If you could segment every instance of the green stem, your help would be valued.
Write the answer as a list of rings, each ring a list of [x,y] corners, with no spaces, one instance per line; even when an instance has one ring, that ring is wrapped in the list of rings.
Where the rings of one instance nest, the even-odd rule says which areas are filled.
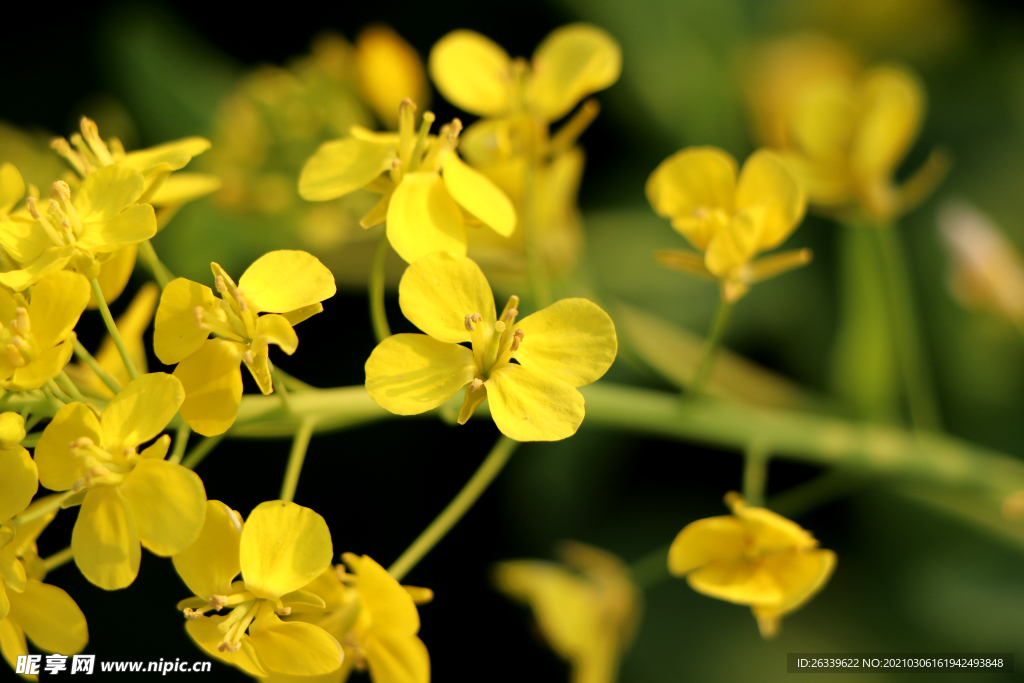
[[[65,404],[73,402],[71,398],[60,389],[54,380],[49,380],[46,385],[50,392],[58,399],[65,403]]]
[[[732,308],[732,304],[721,298],[708,336],[706,340],[694,375],[689,387],[689,392],[696,395],[701,393],[711,371],[717,350],[724,336]]]
[[[291,407],[288,394],[289,392],[284,378],[281,373],[275,365],[271,365],[271,371],[273,378],[273,384],[274,392],[280,396],[281,404],[285,412],[291,412]]]
[[[387,571],[400,582],[416,565],[457,523],[479,498],[501,471],[518,445],[518,442],[502,435],[486,458],[464,487],[438,516],[403,553]]]
[[[520,228],[523,232],[526,266],[535,308],[539,310],[551,304],[550,284],[539,241],[539,227],[536,220],[536,162],[527,162],[524,168]]]
[[[121,389],[120,384],[111,376],[76,338],[74,342],[74,353],[77,358],[93,371],[108,388],[115,394],[119,393]]]
[[[385,292],[385,268],[389,245],[386,231],[382,231],[374,253],[369,282],[369,303],[372,326],[378,344],[391,335],[386,315],[384,296]]]
[[[159,259],[150,241],[144,240],[138,244],[138,255],[145,264],[162,290],[174,279],[174,275],[170,271]]]
[[[919,322],[917,318],[905,254],[895,225],[889,226],[874,226],[883,263],[889,296],[889,313],[912,422],[916,429],[936,430],[941,428],[940,418],[933,385],[927,367],[924,347],[919,334]]]
[[[666,544],[645,555],[633,563],[630,567],[634,582],[638,587],[644,590],[650,589],[671,576],[668,570],[668,555],[671,544]]]
[[[298,482],[305,457],[315,424],[315,420],[306,418],[301,424],[294,437],[280,494],[280,499],[289,502],[293,501]]]
[[[108,307],[103,294],[98,280],[94,278],[91,281],[92,289],[108,332],[116,347],[128,372],[130,379],[136,379],[139,374],[123,341]]]
[[[770,459],[770,452],[764,448],[759,443],[754,442],[746,450],[744,454],[743,487],[743,496],[749,506],[764,507],[764,497],[767,480],[768,466]]]
[[[172,452],[169,458],[169,462],[176,463],[181,463],[183,457],[185,452],[191,431],[191,429],[187,423],[182,423],[178,428],[175,438],[174,447]]]
[[[225,438],[224,434],[205,438],[198,444],[186,455],[181,463],[183,467],[190,469],[195,469],[216,446]]]
[[[45,503],[34,508],[30,511],[15,517],[11,520],[14,525],[22,525],[39,519],[59,509],[65,500],[76,493],[70,490],[55,496]]]
[[[62,369],[62,371],[55,379],[55,380],[59,387],[71,398],[76,401],[82,402],[86,402],[86,400],[77,387]]]
[[[48,557],[43,559],[43,562],[46,572],[50,572],[64,565],[73,559],[73,552],[70,546]]]
[[[296,378],[277,366],[274,366],[274,370],[286,385],[286,388],[291,391],[302,391],[317,388]]]
[[[773,496],[767,503],[768,508],[788,518],[795,519],[812,510],[853,491],[869,479],[864,475],[848,471],[844,468],[838,468],[819,475],[814,479]]]

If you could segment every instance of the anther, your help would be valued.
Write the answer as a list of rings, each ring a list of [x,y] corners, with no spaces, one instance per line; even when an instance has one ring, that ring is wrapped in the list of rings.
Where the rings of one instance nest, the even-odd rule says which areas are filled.
[[[218,292],[225,295],[228,291],[224,278],[220,275],[215,276],[215,286]]]
[[[93,441],[89,437],[83,436],[70,443],[69,448],[87,448],[95,445]]]
[[[254,364],[255,358],[254,352],[250,348],[243,354],[242,358],[244,362],[250,365]]]
[[[475,331],[474,323],[478,323],[482,321],[482,315],[478,313],[473,313],[465,315],[465,326],[468,331]]]
[[[468,387],[468,392],[473,392],[480,388],[484,384],[483,380],[479,378],[475,378]]]
[[[5,351],[9,361],[14,367],[19,368],[26,366],[26,361],[18,349],[14,344],[8,343],[5,348]]]
[[[196,325],[199,329],[204,330],[210,329],[209,325],[208,325],[203,321],[203,317],[204,309],[202,306],[196,306],[193,311],[195,318]]]
[[[513,337],[510,349],[513,353],[517,351],[525,335],[524,331],[520,328],[515,330],[513,334]]]
[[[500,335],[505,331],[506,327],[505,323],[501,321],[497,321],[494,328],[495,332]]]
[[[516,308],[510,308],[506,313],[503,320],[507,321],[506,326],[510,324],[517,317],[519,312]]]
[[[191,609],[186,607],[183,611],[185,620],[197,620],[203,616],[203,612],[200,610]]]
[[[241,646],[241,642],[235,643],[222,642],[218,644],[218,651],[223,652],[227,651],[233,653],[238,651]]]
[[[398,158],[394,158],[391,162],[391,170],[397,171],[401,169],[402,165],[402,161]]]
[[[284,607],[279,607],[275,608],[275,613],[280,616],[287,616],[292,613],[292,609],[289,605]]]
[[[247,302],[245,298],[244,291],[239,288],[237,288],[233,291],[232,295],[238,304],[240,311],[247,311],[249,308]]]
[[[209,603],[213,608],[218,610],[227,605],[229,600],[228,596],[217,594],[212,594],[209,600]]]
[[[20,334],[24,335],[30,333],[30,321],[27,309],[23,307],[18,307],[16,310],[16,317],[12,325]]]
[[[42,216],[38,210],[37,201],[35,197],[29,196],[26,200],[27,207],[32,218],[39,220]]]
[[[71,197],[71,193],[69,185],[65,181],[59,180],[54,182],[52,187],[55,194],[57,194],[64,202],[69,201]]]
[[[400,114],[406,111],[415,112],[417,107],[416,103],[412,99],[408,98],[404,98],[400,104]]]

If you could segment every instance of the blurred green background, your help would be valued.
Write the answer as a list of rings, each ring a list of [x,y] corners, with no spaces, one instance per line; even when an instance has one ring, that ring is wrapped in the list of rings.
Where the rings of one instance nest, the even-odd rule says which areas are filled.
[[[580,198],[587,245],[579,271],[559,287],[639,308],[703,335],[718,299],[715,287],[653,266],[652,251],[682,246],[682,239],[652,212],[642,192],[647,176],[662,159],[686,145],[718,145],[742,159],[754,148],[740,81],[744,60],[758,41],[812,28],[848,42],[869,61],[904,60],[922,76],[930,99],[924,128],[905,165],[915,169],[936,144],[950,150],[955,166],[934,197],[901,222],[931,368],[937,383],[946,427],[954,435],[1020,457],[1024,456],[1024,343],[1012,325],[958,306],[947,286],[949,263],[936,227],[936,209],[945,198],[966,198],[991,215],[1017,245],[1024,245],[1024,16],[1020,3],[946,0],[576,0],[495,4],[456,1],[446,3],[306,4],[223,13],[203,4],[114,3],[49,22],[43,35],[22,24],[7,48],[21,66],[6,73],[0,120],[30,132],[29,138],[3,136],[0,158],[16,158],[34,135],[68,134],[85,113],[132,148],[190,135],[207,135],[216,147],[193,165],[209,172],[219,145],[241,121],[225,116],[224,99],[241,90],[258,65],[282,65],[307,52],[315,35],[330,28],[351,39],[370,22],[387,22],[425,57],[434,41],[453,28],[474,28],[516,55],[527,55],[556,25],[580,19],[606,27],[621,43],[624,56],[622,79],[599,97],[604,111],[582,140],[589,156]],[[841,496],[797,518],[840,558],[827,589],[785,621],[779,639],[763,642],[748,609],[697,595],[683,581],[669,580],[648,591],[640,634],[622,666],[622,682],[784,680],[787,652],[1024,652],[1024,546],[994,537],[896,494],[881,481],[861,481]],[[632,562],[664,543],[691,520],[724,513],[721,496],[741,485],[739,454],[607,433],[585,423],[577,436],[561,444],[524,446],[480,504],[410,576],[408,582],[433,588],[438,599],[420,610],[435,681],[567,681],[568,671],[531,629],[528,612],[500,598],[488,585],[487,568],[500,558],[549,557],[555,541],[570,537],[605,548]],[[458,430],[430,422],[392,423],[313,440],[296,500],[325,515],[337,551],[367,553],[387,565],[459,489],[497,435],[483,419]],[[280,366],[317,387],[359,383],[373,340],[362,288],[369,250],[358,228],[342,225],[326,236],[310,228],[301,204],[274,210],[204,200],[184,208],[154,244],[174,273],[206,282],[211,259],[237,274],[269,248],[307,248],[321,255],[348,287],[298,330],[303,345]],[[787,243],[814,249],[813,265],[758,286],[738,307],[725,345],[822,396],[835,391],[830,369],[838,317],[838,227],[811,216]],[[108,595],[84,581],[70,565],[49,578],[72,593],[89,619],[91,642],[85,651],[104,659],[203,659],[184,634],[173,604],[187,594],[168,561],[145,554],[140,577],[130,589]],[[244,512],[277,494],[288,443],[228,442],[199,468],[209,494]],[[784,491],[818,475],[815,468],[778,461],[770,466],[769,493]],[[626,357],[609,374],[615,380],[666,389],[669,384]],[[43,555],[65,546],[73,515],[62,515],[40,542]],[[305,157],[294,150],[276,159],[282,178],[297,172]],[[915,674],[842,674],[836,680],[902,680]],[[393,331],[411,331],[392,296],[387,303]],[[432,108],[442,121],[459,114],[435,94]],[[214,663],[216,680],[241,678],[235,671]],[[98,319],[85,320],[82,336],[101,334]],[[338,209],[358,218],[358,207]]]

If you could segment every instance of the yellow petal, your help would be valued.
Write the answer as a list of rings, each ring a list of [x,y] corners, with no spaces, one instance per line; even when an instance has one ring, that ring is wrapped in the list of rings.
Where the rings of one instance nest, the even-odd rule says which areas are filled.
[[[321,675],[340,669],[344,652],[336,639],[320,627],[306,623],[294,621],[285,622],[271,612],[261,612],[250,628],[249,637],[261,661],[269,672],[296,675]]]
[[[527,93],[530,109],[550,121],[559,120],[587,95],[609,87],[618,79],[621,71],[621,49],[613,37],[601,28],[582,22],[561,27],[552,32],[538,47],[533,56]]]
[[[10,616],[36,646],[44,651],[70,655],[80,653],[88,641],[88,631],[85,616],[72,598],[63,589],[29,578],[23,593],[10,593],[11,607]]]
[[[4,547],[0,549],[0,584],[4,584],[9,592],[21,592],[25,589],[27,578],[26,566],[20,559],[15,556],[9,547]],[[4,536],[8,538],[11,527],[4,528]]]
[[[172,365],[179,362],[199,349],[210,333],[197,325],[195,313],[196,307],[211,308],[215,306],[216,298],[210,288],[183,278],[176,278],[164,288],[156,314],[154,329],[154,352],[163,364]]]
[[[240,543],[240,562],[246,588],[258,597],[273,599],[303,587],[321,574],[330,563],[333,551],[330,533],[324,519],[312,510],[286,501],[268,501],[256,507],[245,522]]]
[[[761,568],[754,562],[739,559],[732,562],[724,562],[714,561],[691,572],[687,576],[688,582],[693,589],[703,594],[720,599],[739,604],[751,605],[776,603],[783,598],[783,592],[769,572]]]
[[[454,151],[444,156],[442,163],[442,172],[445,185],[450,195],[461,207],[502,236],[507,237],[513,234],[516,224],[516,214],[511,200],[488,178],[462,161]]]
[[[74,245],[69,245],[64,247],[55,247],[49,248],[42,252],[38,258],[26,265],[23,269],[0,273],[0,284],[19,292],[31,286],[47,274],[58,271],[64,268],[75,253],[76,249]]]
[[[105,300],[108,304],[116,299],[123,291],[134,269],[137,253],[137,246],[132,244],[115,252],[109,261],[102,264],[97,278]],[[98,308],[98,303],[90,290],[89,308]]]
[[[79,248],[98,253],[113,252],[153,237],[157,231],[156,215],[152,206],[148,204],[137,204],[129,207],[112,218],[100,221],[86,223],[77,244]]]
[[[209,149],[211,145],[210,141],[200,137],[189,137],[128,153],[118,164],[133,168],[147,176],[153,173],[161,171],[173,171],[184,167],[194,157]]]
[[[407,263],[411,263],[431,253],[440,251],[463,257],[466,252],[466,236],[461,210],[448,191],[440,175],[434,172],[415,172],[406,174],[395,190],[388,208],[386,231],[390,243],[395,250]]]
[[[35,543],[40,535],[57,515],[58,509],[52,507],[61,494],[53,494],[48,496],[43,496],[36,499],[25,509],[25,513],[32,513],[44,506],[51,507],[51,511],[29,522],[17,525],[17,533],[13,541],[7,546],[7,550],[24,559],[35,554]],[[31,567],[28,572],[31,574]]]
[[[239,550],[242,524],[240,516],[220,501],[211,500],[206,502],[205,520],[199,537],[193,544],[173,556],[172,561],[177,572],[193,594],[208,601],[213,594],[230,595],[232,581],[240,573]]]
[[[796,609],[818,592],[830,578],[836,564],[836,555],[831,550],[815,550],[764,557],[765,569],[773,575],[776,582],[782,590],[784,598],[778,603],[773,605],[756,606],[754,611],[759,618],[778,617]]]
[[[16,448],[25,438],[26,434],[24,417],[18,413],[7,411],[0,414],[0,449],[9,449]],[[0,519],[4,519],[1,514]]]
[[[358,579],[357,588],[361,603],[368,611],[373,622],[372,627],[374,631],[389,631],[397,634],[412,635],[419,631],[420,623],[418,612],[412,598],[394,577],[389,574],[380,564],[368,556],[357,556],[351,553],[346,553],[343,558]]]
[[[437,340],[454,343],[469,341],[472,333],[466,328],[466,316],[477,313],[482,316],[481,324],[488,339],[496,318],[493,294],[485,276],[474,261],[442,253],[434,253],[414,263],[407,268],[399,284],[399,303],[404,316],[421,330]]]
[[[8,255],[16,262],[20,264],[27,264],[37,259],[48,248],[54,247],[54,243],[35,219],[21,215],[11,217],[0,214],[0,243]]]
[[[320,302],[311,305],[283,313],[284,316],[292,326],[296,325],[301,322],[323,311],[323,306]]]
[[[485,117],[499,116],[511,110],[510,92],[512,64],[509,55],[498,45],[481,34],[467,30],[456,30],[447,34],[433,46],[429,58],[429,71],[434,84],[445,98],[456,106],[468,112]]]
[[[523,330],[525,335],[515,356],[521,365],[537,373],[552,376],[576,387],[592,383],[604,375],[614,360],[617,352],[617,337],[612,320],[599,306],[584,298],[571,298],[562,300],[515,323],[512,328]]]
[[[218,629],[218,625],[226,619],[228,615],[207,617],[185,621],[185,627],[188,634],[197,645],[210,656],[240,669],[251,676],[259,678],[265,677],[269,674],[260,661],[249,636],[244,634],[240,638],[240,648],[237,652],[220,651],[218,647],[224,637],[224,633]]]
[[[364,649],[372,680],[376,683],[430,683],[430,661],[427,648],[417,636],[402,635],[389,632],[375,633],[367,640]]]
[[[0,525],[27,508],[38,489],[38,473],[37,466],[25,448],[15,445],[13,448],[0,448],[0,472],[4,473],[0,481]]]
[[[139,457],[144,459],[148,458],[158,460],[164,460],[168,452],[171,439],[170,435],[164,434],[158,438],[149,446],[144,449],[139,453]]]
[[[879,67],[867,73],[861,85],[863,114],[851,146],[850,164],[852,173],[859,179],[889,178],[910,147],[918,132],[924,107],[924,92],[917,79],[906,70],[896,67]]]
[[[736,164],[732,157],[719,149],[710,147],[695,147],[682,150],[662,162],[649,177],[646,186],[646,194],[655,212],[664,217],[673,218],[673,226],[680,232],[698,249],[703,251],[715,230],[723,222],[716,212],[728,215],[733,212],[736,177]]]
[[[104,445],[110,447],[133,447],[150,440],[162,432],[177,412],[185,397],[185,390],[177,377],[164,373],[148,373],[140,376],[126,385],[104,409],[100,418]]]
[[[243,291],[248,302],[258,312],[283,313],[313,305],[333,296],[336,292],[335,277],[317,258],[304,251],[280,250],[267,253],[252,264],[241,276],[238,285]]]
[[[655,261],[661,265],[674,270],[703,279],[714,279],[714,275],[706,268],[704,256],[689,250],[666,250],[655,251]]]
[[[173,206],[183,204],[213,193],[222,187],[222,181],[217,176],[201,173],[176,173],[166,178],[156,191],[149,199],[149,203],[155,206]]]
[[[367,392],[376,403],[390,412],[400,415],[416,415],[440,406],[455,395],[461,388],[473,380],[476,367],[472,351],[460,345],[438,341],[426,335],[412,334],[398,334],[386,339],[374,349],[365,365]]]
[[[169,556],[184,550],[194,543],[202,530],[206,512],[206,492],[201,479],[193,472],[178,464],[156,459],[141,459],[119,488],[131,508],[137,527],[140,540],[145,547],[156,555]]]
[[[91,289],[88,280],[82,275],[69,271],[61,271],[47,276],[39,281],[32,291],[31,301],[28,308],[33,334],[39,346],[44,348],[56,345],[66,340],[78,321],[87,304]]]
[[[3,385],[10,390],[25,390],[38,389],[51,379],[55,378],[68,363],[73,353],[74,347],[74,338],[69,338],[60,345],[43,350],[34,360],[24,367],[17,369],[11,379]]]
[[[584,399],[581,393],[569,384],[553,377],[532,371],[524,366],[508,364],[492,372],[486,383],[491,414],[500,431],[507,436],[518,441],[557,441],[571,436],[576,432],[584,417]]]
[[[755,209],[753,213],[745,211],[738,213],[727,223],[713,235],[706,248],[705,263],[709,271],[720,278],[736,277],[739,269],[750,261],[756,253],[764,225],[762,217],[763,211]]]
[[[136,170],[120,165],[112,165],[94,170],[83,182],[81,187],[73,200],[73,204],[79,217],[83,222],[104,221],[112,219],[140,197],[144,188],[143,176]]]
[[[803,190],[776,155],[766,150],[759,150],[748,158],[740,174],[736,192],[736,207],[738,211],[758,209],[763,222],[757,247],[759,251],[771,249],[782,243],[795,228],[803,217],[806,207],[806,198]]]
[[[26,188],[24,181],[20,173],[14,165],[5,162],[0,167],[0,214],[6,214],[24,197]]]
[[[303,198],[310,201],[325,201],[345,195],[368,185],[382,173],[390,168],[397,154],[394,143],[352,137],[326,142],[306,161],[299,178],[298,191]]]
[[[714,561],[730,562],[739,558],[746,547],[746,532],[740,520],[732,516],[718,516],[695,521],[683,528],[673,541],[668,554],[668,568],[675,576],[681,576]]]
[[[269,361],[269,346],[263,345],[256,349],[251,361],[243,356],[243,361],[255,381],[264,395],[270,395],[273,391],[273,380],[271,376],[271,369]]]
[[[429,94],[424,67],[417,53],[401,36],[388,26],[376,24],[361,31],[356,40],[355,64],[357,85],[362,98],[374,111],[378,117],[390,129],[397,129],[399,106],[403,99],[410,99],[422,106],[426,106]]]
[[[102,431],[99,420],[93,411],[85,403],[73,402],[60,409],[45,429],[35,449],[35,462],[39,469],[40,483],[45,487],[54,491],[64,491],[72,488],[76,480],[84,475],[85,471],[82,460],[71,453],[68,445],[82,437],[87,437],[97,444],[103,444]]]
[[[777,253],[753,262],[750,266],[750,282],[753,283],[772,278],[809,263],[813,257],[810,249],[801,249]]]
[[[245,349],[241,344],[213,338],[207,342],[197,351],[180,362],[174,372],[174,376],[180,380],[185,391],[185,399],[180,408],[183,419],[198,433],[207,436],[222,434],[234,423],[242,395],[242,379],[239,365]]]
[[[10,608],[10,603],[4,581],[0,578],[0,625],[6,623]],[[4,552],[1,549],[0,552]]]
[[[137,575],[141,556],[141,547],[134,519],[126,501],[116,487],[102,485],[89,490],[81,507],[73,532],[71,545],[76,563],[82,573],[89,581],[106,590],[113,590],[123,588],[131,584]]]
[[[12,670],[16,669],[17,660],[19,656],[29,655],[29,652],[23,631],[12,619],[0,618],[0,652]],[[0,615],[6,615],[9,606],[4,589],[0,585]],[[38,680],[37,676],[27,676],[22,676],[27,680]]]
[[[270,314],[258,317],[256,326],[255,339],[264,339],[267,344],[276,344],[288,355],[293,354],[297,348],[298,338],[292,325],[284,315]]]

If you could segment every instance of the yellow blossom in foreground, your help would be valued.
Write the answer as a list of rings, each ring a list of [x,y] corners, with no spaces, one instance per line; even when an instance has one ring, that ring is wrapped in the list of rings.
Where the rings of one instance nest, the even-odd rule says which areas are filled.
[[[25,568],[10,547],[16,536],[16,528],[9,520],[28,507],[38,488],[38,473],[36,464],[27,451],[19,442],[25,436],[23,419],[15,413],[3,413],[1,417],[5,428],[0,435],[0,470],[4,475],[0,478],[0,619],[5,619],[10,609],[9,595],[13,592],[21,592],[25,589],[26,575]]]
[[[206,494],[202,481],[193,471],[164,460],[171,438],[165,434],[139,453],[136,447],[157,437],[176,414],[185,394],[179,380],[164,373],[150,373],[131,381],[107,404],[98,418],[92,406],[74,401],[61,409],[44,431],[34,451],[42,485],[54,491],[74,490],[76,494],[64,504],[82,503],[71,542],[76,564],[88,580],[109,591],[130,585],[137,576],[141,554],[140,543],[157,555],[170,556],[193,544],[202,529],[206,508]]]
[[[309,201],[327,201],[364,188],[384,195],[360,223],[367,228],[386,222],[387,239],[397,253],[409,263],[435,251],[443,251],[460,256],[466,255],[466,226],[484,224],[506,237],[513,233],[516,223],[515,209],[506,195],[485,176],[461,160],[456,151],[462,124],[458,119],[442,127],[438,136],[428,135],[435,116],[430,112],[424,113],[419,131],[415,131],[415,105],[408,99],[400,106],[399,133],[376,133],[357,127],[352,128],[351,137],[324,143],[306,163],[299,178],[299,194]]]
[[[519,297],[513,296],[498,317],[489,283],[472,260],[438,252],[411,264],[399,284],[399,301],[403,314],[426,334],[394,334],[376,347],[365,364],[367,391],[375,402],[396,415],[415,415],[436,408],[467,387],[465,398],[458,420],[463,425],[485,399],[489,399],[490,412],[501,433],[517,441],[548,441],[564,439],[574,434],[584,418],[584,398],[576,388],[596,381],[608,370],[616,355],[617,339],[611,318],[593,302],[580,298],[564,299],[517,322]],[[472,349],[460,345],[471,341]]]
[[[329,568],[333,550],[330,533],[324,519],[312,510],[290,502],[272,501],[257,505],[243,525],[238,514],[219,501],[208,501],[206,522],[196,543],[173,557],[174,567],[195,597],[184,600],[177,607],[185,612],[187,633],[207,654],[257,677],[277,675],[314,676],[337,671],[343,663],[343,650],[335,638],[324,629],[309,623],[281,620],[295,610],[323,611],[326,602],[312,590],[311,582]],[[206,616],[209,611],[231,610],[226,615]],[[241,571],[242,580],[234,580]]]
[[[374,24],[362,30],[355,40],[355,53],[356,79],[360,95],[384,124],[391,129],[397,128],[399,123],[398,114],[401,102],[407,99],[427,106],[430,92],[423,64],[415,50],[396,32],[384,24]]]
[[[799,608],[824,586],[834,570],[836,559],[834,551],[819,549],[817,540],[797,524],[765,508],[748,507],[738,493],[729,493],[725,498],[734,515],[702,519],[687,525],[674,540],[669,552],[668,567],[672,574],[686,577],[692,589],[709,596],[751,607],[762,635],[768,639],[778,632],[781,617]]]
[[[564,543],[560,550],[561,559],[569,566],[534,560],[503,561],[495,567],[494,578],[497,587],[507,595],[532,607],[540,632],[555,652],[572,665],[572,683],[615,683],[620,660],[632,641],[638,625],[641,608],[641,591],[632,583],[628,567],[618,558],[602,550],[579,543]]]
[[[57,376],[68,362],[73,352],[75,336],[73,330],[86,306],[90,295],[89,283],[82,275],[68,271],[61,271],[46,276],[33,287],[28,301],[22,293],[12,294],[0,287],[0,381],[5,389],[14,391],[38,389]]]
[[[211,264],[219,298],[206,286],[181,278],[172,281],[163,291],[155,319],[154,352],[163,364],[178,364],[174,374],[184,386],[186,396],[181,408],[181,416],[196,432],[209,436],[223,433],[234,423],[242,393],[240,363],[244,362],[264,394],[273,393],[268,345],[275,344],[290,356],[297,349],[298,339],[293,326],[324,310],[321,302],[337,293],[334,278],[330,271],[312,255],[302,251],[281,250],[268,253],[258,259],[243,273],[237,285],[217,263]]]
[[[695,147],[681,150],[661,163],[649,177],[646,187],[647,197],[657,214],[671,219],[671,225],[701,253],[681,250],[665,250],[657,254],[658,261],[673,269],[718,281],[724,301],[734,302],[743,296],[752,284],[810,262],[809,250],[784,252],[754,262],[758,253],[777,247],[793,232],[804,216],[806,201],[804,192],[776,155],[765,150],[757,151],[747,160],[737,179],[737,164],[730,155],[714,147]]]

